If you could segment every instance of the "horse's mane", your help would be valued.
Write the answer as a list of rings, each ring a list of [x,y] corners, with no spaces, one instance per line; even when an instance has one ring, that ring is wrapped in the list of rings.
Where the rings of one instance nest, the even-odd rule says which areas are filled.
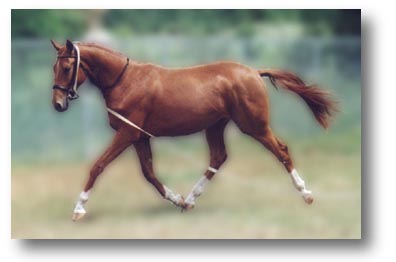
[[[125,55],[120,52],[114,50],[103,46],[95,43],[90,42],[86,43],[79,43],[85,46],[92,47],[108,52],[119,56],[125,57]]]

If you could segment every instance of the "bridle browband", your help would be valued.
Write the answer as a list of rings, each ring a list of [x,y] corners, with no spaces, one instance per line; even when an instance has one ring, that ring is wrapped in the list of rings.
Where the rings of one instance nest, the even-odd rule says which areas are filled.
[[[78,72],[80,65],[81,62],[80,51],[76,43],[73,43],[73,50],[75,50],[76,54],[76,55],[57,56],[57,59],[68,58],[74,58],[76,59],[76,63],[74,65],[74,69],[73,76],[71,81],[73,81],[73,85],[72,88],[67,88],[60,85],[55,84],[52,89],[57,89],[67,93],[67,96],[69,100],[74,100],[78,98],[79,98],[79,96],[77,92],[78,86]],[[129,57],[127,57],[127,61],[121,72],[113,83],[109,86],[106,88],[112,88],[118,84],[126,70],[129,64]],[[81,63],[81,67],[86,74],[89,75],[83,66]]]

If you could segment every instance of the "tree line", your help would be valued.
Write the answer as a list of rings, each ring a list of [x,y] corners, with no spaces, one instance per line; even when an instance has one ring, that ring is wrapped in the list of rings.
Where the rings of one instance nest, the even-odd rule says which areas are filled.
[[[166,33],[189,35],[202,35],[226,33],[248,36],[254,34],[263,24],[279,23],[300,24],[305,30],[305,34],[310,35],[360,35],[361,31],[360,18],[361,10],[237,10],[233,9],[217,10],[97,10],[60,10],[40,9],[38,10],[12,10],[12,38],[68,37],[73,38],[81,36],[91,24],[93,20],[100,23],[114,33],[123,36],[138,34]]]

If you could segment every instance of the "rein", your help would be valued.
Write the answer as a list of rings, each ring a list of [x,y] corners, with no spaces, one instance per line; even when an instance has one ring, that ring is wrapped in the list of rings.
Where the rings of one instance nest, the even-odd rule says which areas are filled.
[[[144,130],[137,125],[135,124],[131,121],[126,118],[113,110],[109,108],[107,108],[107,111],[122,121],[131,126],[135,128],[144,133],[150,137],[155,137],[152,134]]]

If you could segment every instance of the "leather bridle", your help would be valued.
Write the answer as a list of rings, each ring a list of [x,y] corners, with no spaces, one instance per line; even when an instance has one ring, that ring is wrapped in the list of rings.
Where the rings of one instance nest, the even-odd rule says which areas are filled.
[[[67,98],[70,100],[74,100],[78,98],[79,98],[79,96],[77,92],[78,86],[78,72],[80,65],[81,59],[80,55],[80,51],[77,45],[73,43],[73,50],[75,50],[76,54],[76,55],[57,56],[57,59],[68,58],[75,58],[76,62],[73,67],[73,75],[70,82],[68,86],[72,85],[72,88],[69,88],[56,84],[53,87],[53,89],[57,89],[62,91],[63,92],[67,93]],[[121,72],[116,79],[113,84],[106,88],[111,88],[118,84],[126,70],[129,64],[129,59],[127,56],[127,61]],[[83,66],[81,64],[81,68],[85,71]]]
[[[65,56],[58,56],[57,59],[68,58],[74,58],[76,59],[76,63],[74,65],[73,75],[69,84],[73,84],[72,88],[67,88],[57,84],[53,85],[53,89],[57,89],[67,93],[67,98],[70,100],[74,100],[78,98],[80,96],[77,94],[78,76],[78,72],[80,64],[80,51],[77,45],[73,43],[73,49],[75,50],[76,54],[75,56],[71,55]]]

